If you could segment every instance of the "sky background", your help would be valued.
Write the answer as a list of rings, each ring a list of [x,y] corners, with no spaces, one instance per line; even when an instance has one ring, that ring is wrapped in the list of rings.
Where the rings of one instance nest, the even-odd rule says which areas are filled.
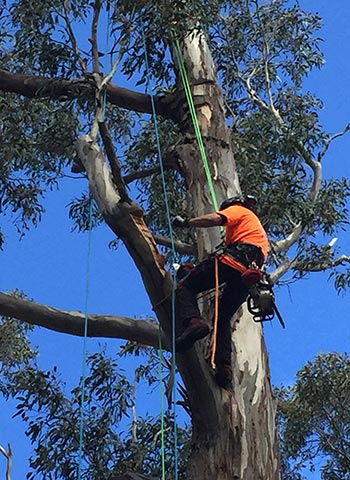
[[[28,296],[38,302],[67,310],[85,310],[86,295],[88,235],[72,233],[66,205],[85,185],[79,180],[71,178],[65,180],[59,191],[48,193],[46,197],[46,213],[41,224],[19,242],[14,230],[9,228],[12,219],[5,217],[0,219],[1,224],[8,234],[6,248],[0,255],[0,291],[6,292],[17,288],[26,292]],[[318,273],[291,285],[276,289],[277,303],[287,326],[283,331],[277,320],[265,325],[273,385],[288,385],[294,383],[296,372],[321,352],[349,352],[349,294],[338,296],[327,274]],[[350,97],[349,93],[350,77],[350,0],[305,0],[300,2],[303,8],[319,12],[326,23],[320,34],[324,41],[322,48],[327,63],[321,71],[316,71],[305,81],[305,87],[324,101],[324,107],[321,113],[321,122],[327,131],[334,133],[341,131],[350,120]],[[113,238],[112,232],[103,227],[93,232],[91,239],[92,255],[90,269],[90,283],[88,299],[88,310],[92,313],[105,313],[129,316],[151,316],[152,312],[148,299],[144,293],[139,275],[122,246],[115,252],[106,247]],[[58,364],[69,387],[76,384],[82,372],[83,350],[82,339],[37,328],[32,341],[40,349],[39,363],[44,368],[51,368]],[[25,479],[30,448],[20,420],[11,418],[15,411],[11,402],[0,410],[0,444],[6,447],[10,441],[14,452],[13,480]],[[350,176],[350,134],[333,142],[324,160],[323,166],[325,176]],[[350,255],[349,230],[340,236],[337,245],[344,254]],[[100,344],[106,343],[104,339],[94,340],[88,339],[88,348],[91,352]],[[4,477],[6,463],[4,458],[0,456],[0,478]],[[307,475],[309,480],[320,480],[318,472]],[[107,343],[117,351],[120,342],[112,340]],[[144,408],[147,398],[138,405],[139,414]]]

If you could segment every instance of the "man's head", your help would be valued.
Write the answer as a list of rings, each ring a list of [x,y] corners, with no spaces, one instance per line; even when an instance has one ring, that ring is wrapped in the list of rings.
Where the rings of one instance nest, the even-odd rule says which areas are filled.
[[[223,210],[233,205],[237,205],[238,204],[246,207],[256,212],[257,200],[253,195],[240,195],[242,196],[238,196],[232,197],[227,199],[222,202],[219,208],[219,210]]]

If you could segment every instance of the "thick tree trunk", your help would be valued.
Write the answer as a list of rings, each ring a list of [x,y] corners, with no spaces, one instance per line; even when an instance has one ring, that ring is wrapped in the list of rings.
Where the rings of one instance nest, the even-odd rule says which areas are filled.
[[[220,390],[215,384],[210,366],[203,359],[206,354],[203,343],[189,354],[185,365],[181,370],[191,403],[193,426],[193,452],[188,479],[219,480],[277,480],[279,476],[279,459],[277,438],[275,426],[275,404],[271,390],[268,360],[261,325],[254,323],[248,312],[242,310],[236,317],[233,330],[233,353],[232,357],[234,376],[233,391]],[[239,185],[230,140],[230,135],[226,122],[222,94],[217,82],[217,75],[204,36],[195,31],[185,39],[183,54],[191,85],[198,118],[209,162],[218,202],[239,192]],[[195,215],[212,212],[214,207],[208,188],[202,160],[198,152],[195,136],[190,134],[193,129],[184,99],[182,131],[186,133],[183,144],[178,147],[180,163],[188,185]],[[197,229],[197,235],[199,259],[213,251],[219,242],[219,229]],[[201,382],[207,382],[205,387],[192,380],[195,376]]]

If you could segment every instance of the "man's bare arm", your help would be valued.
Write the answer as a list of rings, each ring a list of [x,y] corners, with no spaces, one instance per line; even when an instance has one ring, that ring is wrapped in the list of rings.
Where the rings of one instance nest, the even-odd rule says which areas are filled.
[[[189,220],[189,224],[190,226],[200,228],[205,227],[209,227],[220,226],[224,223],[223,221],[223,217],[221,216],[217,213],[211,213],[209,214],[208,214],[193,218]]]

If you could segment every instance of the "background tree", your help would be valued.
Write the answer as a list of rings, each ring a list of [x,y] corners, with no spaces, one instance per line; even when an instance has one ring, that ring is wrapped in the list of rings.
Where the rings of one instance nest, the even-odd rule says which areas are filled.
[[[171,335],[171,300],[172,282],[155,242],[168,247],[166,218],[153,127],[130,112],[152,113],[150,95],[117,87],[110,81],[123,75],[141,85],[147,83],[150,73],[160,92],[153,98],[160,121],[160,137],[166,171],[166,184],[171,185],[170,214],[196,215],[214,210],[177,66],[184,59],[218,201],[243,190],[261,197],[261,215],[272,241],[271,277],[275,283],[288,271],[296,278],[308,272],[331,269],[339,289],[349,284],[349,272],[334,270],[348,262],[348,257],[336,255],[316,232],[331,234],[344,224],[349,186],[346,179],[322,180],[321,162],[332,140],[348,130],[333,136],[324,133],[318,121],[319,99],[302,91],[302,81],[312,68],[323,65],[316,35],[321,19],[283,1],[265,2],[250,1],[212,2],[208,6],[199,2],[175,2],[171,12],[166,2],[139,3],[81,2],[43,2],[38,6],[22,0],[3,8],[1,19],[2,50],[0,78],[3,146],[1,153],[2,208],[16,215],[15,224],[22,235],[43,214],[42,198],[45,188],[52,188],[70,166],[87,178],[92,196],[94,227],[104,221],[125,245],[140,272],[163,333],[163,344],[169,348]],[[193,425],[192,452],[188,469],[188,478],[279,478],[277,435],[274,426],[275,409],[262,331],[246,314],[237,316],[233,328],[234,393],[218,390],[206,360],[208,353],[205,343],[176,360],[184,383]],[[60,331],[82,335],[84,315],[64,312],[0,293],[0,313]],[[158,346],[158,327],[150,322],[91,314],[89,318],[89,335],[118,337]],[[219,232],[211,231],[176,233],[177,252],[202,258],[219,243]],[[79,230],[89,228],[91,197],[83,192],[80,199],[72,201],[70,213]],[[82,41],[77,32],[78,21],[89,27],[89,41]],[[101,50],[101,24],[107,26],[108,48],[104,54]],[[181,56],[175,56],[174,37],[179,41]],[[138,195],[127,184],[137,181]],[[145,69],[147,51],[149,70]]]
[[[279,400],[279,421],[282,438],[283,478],[296,480],[306,478],[302,473],[304,469],[309,468],[312,472],[316,468],[320,469],[322,479],[327,480],[348,479],[350,470],[349,441],[349,374],[350,363],[348,354],[329,353],[320,355],[298,372],[295,386],[280,389],[276,392]]]
[[[30,349],[27,337],[27,326],[13,319],[3,319],[0,326],[2,345],[1,392],[5,398],[15,398],[17,402],[17,415],[26,423],[26,434],[34,447],[29,462],[31,469],[26,478],[62,478],[71,479],[78,478],[78,466],[84,461],[82,478],[127,479],[128,472],[143,472],[150,478],[161,478],[163,465],[170,478],[174,468],[174,439],[172,433],[174,428],[171,409],[163,419],[160,415],[139,417],[136,406],[137,386],[143,381],[154,386],[159,380],[157,373],[158,354],[151,353],[145,362],[145,348],[132,349],[133,353],[143,358],[135,373],[133,384],[129,381],[118,363],[103,351],[89,355],[86,361],[87,371],[85,379],[67,395],[65,384],[57,367],[50,371],[43,371],[38,365],[35,351]],[[178,426],[177,433],[179,460],[177,467],[179,480],[184,478],[190,436],[190,432]],[[1,446],[1,451],[8,459],[8,475],[7,480],[11,480],[11,447],[7,451]],[[81,434],[82,416],[84,421],[84,441],[81,443]],[[120,355],[127,355],[128,348],[124,348]]]

